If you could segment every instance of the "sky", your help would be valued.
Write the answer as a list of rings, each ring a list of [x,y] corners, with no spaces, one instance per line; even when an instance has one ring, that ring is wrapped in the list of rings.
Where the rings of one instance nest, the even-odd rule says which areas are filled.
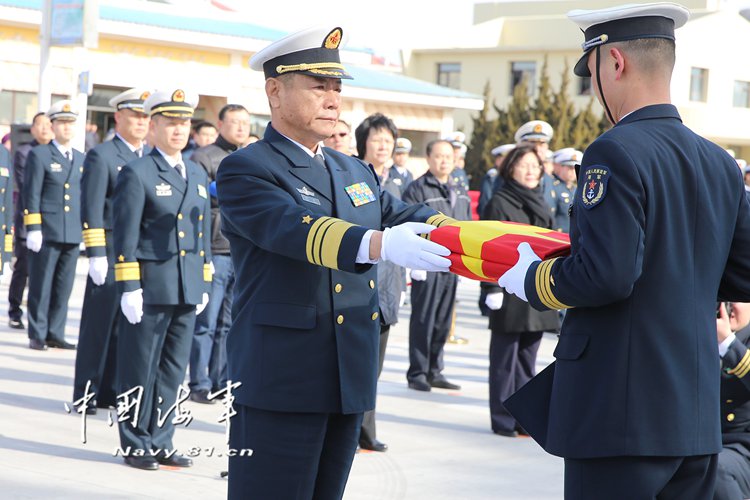
[[[336,2],[316,2],[309,0],[271,0],[267,2],[240,0],[219,0],[243,13],[243,21],[289,32],[320,24],[342,27],[348,34],[350,46],[373,49],[379,55],[389,55],[401,48],[411,46],[421,41],[439,39],[452,31],[472,25],[474,0],[352,0]]]

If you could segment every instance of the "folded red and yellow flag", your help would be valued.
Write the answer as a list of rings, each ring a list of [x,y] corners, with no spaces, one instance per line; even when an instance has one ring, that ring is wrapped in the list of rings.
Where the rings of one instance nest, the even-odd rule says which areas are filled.
[[[455,221],[440,227],[430,232],[429,239],[447,247],[451,252],[449,258],[452,263],[450,270],[455,274],[477,280],[495,282],[517,262],[518,258],[517,248],[520,243],[527,242],[542,260],[570,254],[570,242],[568,234],[525,224],[502,221]]]

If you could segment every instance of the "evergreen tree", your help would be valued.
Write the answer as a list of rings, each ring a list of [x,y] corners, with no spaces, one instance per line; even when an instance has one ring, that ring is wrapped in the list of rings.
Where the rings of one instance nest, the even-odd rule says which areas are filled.
[[[573,105],[569,98],[568,89],[570,84],[569,67],[566,59],[564,69],[561,76],[561,85],[557,92],[553,95],[552,104],[552,110],[550,122],[554,129],[554,134],[549,148],[554,151],[566,147],[570,147],[573,141],[572,134],[575,118]]]
[[[508,143],[515,142],[514,136],[519,127],[532,119],[531,116],[532,110],[530,104],[528,77],[524,76],[521,82],[516,85],[513,91],[513,96],[508,106],[505,118],[505,129],[507,132]]]
[[[537,97],[533,107],[533,118],[531,119],[545,121],[549,123],[555,128],[555,124],[553,123],[553,95],[548,74],[548,62],[547,55],[545,55],[544,61],[540,77],[540,84],[539,84]]]
[[[485,85],[483,94],[484,98],[484,106],[477,116],[472,119],[473,125],[473,130],[465,160],[465,170],[471,180],[471,189],[478,189],[488,167],[492,162],[490,151],[495,147],[494,143],[497,133],[495,129],[495,122],[489,120],[488,116],[491,102],[492,102],[489,80]]]

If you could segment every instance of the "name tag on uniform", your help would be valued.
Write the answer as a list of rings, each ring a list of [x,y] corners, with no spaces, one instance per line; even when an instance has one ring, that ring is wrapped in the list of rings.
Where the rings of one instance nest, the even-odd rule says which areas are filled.
[[[116,168],[118,172],[122,170],[123,166],[121,165],[117,166]]]
[[[50,166],[50,170],[53,172],[62,172],[62,168],[61,164],[57,163],[51,163]]]
[[[82,173],[83,173],[83,166],[79,167],[79,172]]]
[[[207,193],[206,189],[203,185],[199,184],[198,185],[197,187],[198,191],[198,195],[203,198],[206,199],[207,197]]]
[[[366,182],[361,182],[345,187],[345,189],[355,207],[358,207],[367,204],[376,200],[376,197]]]
[[[9,169],[4,167],[0,168],[0,176],[5,177],[9,177],[10,175]]]
[[[156,192],[156,196],[172,196],[172,190],[171,185],[164,183],[155,186]]]

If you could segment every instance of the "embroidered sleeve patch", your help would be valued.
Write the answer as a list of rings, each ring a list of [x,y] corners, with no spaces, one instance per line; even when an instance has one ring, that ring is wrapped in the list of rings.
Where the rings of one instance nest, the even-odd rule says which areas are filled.
[[[594,166],[588,168],[585,173],[583,179],[583,185],[581,191],[581,195],[582,203],[585,208],[590,209],[601,203],[606,194],[608,180],[610,176],[607,168],[602,166]]]
[[[376,200],[376,197],[366,182],[362,182],[345,187],[345,190],[356,208]]]

